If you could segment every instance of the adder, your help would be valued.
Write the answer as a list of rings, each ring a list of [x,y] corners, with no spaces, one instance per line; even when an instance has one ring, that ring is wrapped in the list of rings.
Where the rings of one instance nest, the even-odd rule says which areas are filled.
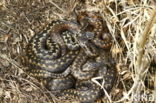
[[[97,17],[87,13],[82,13],[78,19],[78,24],[70,21],[64,20],[55,20],[50,23],[44,30],[37,34],[32,37],[27,46],[25,60],[29,69],[26,72],[30,75],[35,77],[39,79],[43,79],[47,80],[45,85],[52,90],[60,90],[64,95],[73,96],[78,99],[83,103],[88,103],[93,102],[99,98],[103,95],[103,90],[90,80],[92,78],[97,76],[101,76],[106,79],[104,88],[109,91],[110,91],[114,83],[116,78],[114,66],[112,68],[103,62],[102,66],[97,64],[95,58],[100,56],[96,49],[96,48],[101,50],[105,49],[110,48],[111,44],[111,40],[108,34],[103,32],[104,30],[102,21]],[[93,58],[93,62],[89,62],[89,67],[81,67],[86,64],[87,65],[88,58]],[[98,66],[92,66],[95,62]],[[82,43],[85,40],[89,42]],[[83,24],[84,20],[88,21]],[[84,40],[80,40],[84,38],[85,36]],[[86,27],[83,26],[86,25]]]

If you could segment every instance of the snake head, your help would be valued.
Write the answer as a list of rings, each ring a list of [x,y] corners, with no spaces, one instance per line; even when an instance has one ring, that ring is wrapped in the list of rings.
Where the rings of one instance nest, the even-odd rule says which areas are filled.
[[[94,61],[91,61],[87,62],[87,63],[83,65],[82,70],[83,71],[85,72],[94,71],[98,70],[100,66],[101,68],[102,64],[102,63]]]
[[[86,33],[82,33],[81,38],[83,38],[87,40],[91,40],[94,39],[95,35],[93,32],[84,32]]]
[[[78,38],[78,41],[81,48],[85,51],[86,55],[88,55],[90,57],[94,57],[98,55],[98,53],[97,49],[93,43],[91,41],[94,37],[94,33],[88,32],[84,32],[86,33],[82,33]]]

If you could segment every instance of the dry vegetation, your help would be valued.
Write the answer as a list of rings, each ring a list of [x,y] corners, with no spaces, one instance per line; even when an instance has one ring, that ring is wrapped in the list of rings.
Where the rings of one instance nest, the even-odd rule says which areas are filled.
[[[144,101],[145,103],[150,101],[154,101],[154,92],[156,95],[156,76],[155,72],[156,66],[156,1],[154,0],[90,0],[86,1],[87,9],[100,12],[104,20],[106,20],[109,30],[112,35],[114,40],[111,52],[117,63],[118,80],[111,93],[108,100],[107,96],[102,99],[103,102],[98,101],[98,103],[115,102],[125,102],[130,103],[136,101]],[[35,33],[39,31],[49,22],[54,19],[59,18],[72,18],[72,12],[74,8],[86,0],[0,0],[0,103],[56,103],[60,101],[34,78],[27,75],[24,71],[25,67],[21,66],[21,59],[20,59],[23,55],[23,51],[26,45],[30,39]],[[58,103],[66,103],[62,101]],[[156,96],[155,99],[156,102]]]

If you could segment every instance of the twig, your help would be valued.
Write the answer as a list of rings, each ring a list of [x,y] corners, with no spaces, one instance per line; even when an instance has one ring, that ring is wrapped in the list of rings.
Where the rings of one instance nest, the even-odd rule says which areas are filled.
[[[49,2],[57,8],[64,13],[65,11],[56,4],[53,2],[51,1]]]
[[[145,42],[146,44],[147,39],[149,36],[150,35],[149,32],[151,29],[155,20],[156,20],[156,10],[154,10],[152,15],[151,18],[147,24],[143,33],[142,36],[141,36],[139,41],[138,41],[136,49],[138,50],[138,52],[137,50],[138,54],[136,62],[136,67],[138,70],[141,66],[143,56],[144,52]]]
[[[135,67],[137,72],[136,72],[137,74],[135,78],[134,84],[133,85],[126,95],[118,101],[115,102],[121,102],[128,98],[129,96],[132,92],[136,90],[139,85],[140,81],[143,76],[143,72],[145,69],[146,68],[141,68],[142,64],[143,64],[142,60],[144,53],[144,48],[147,41],[147,37],[148,38],[150,34],[149,33],[152,27],[154,22],[155,22],[156,18],[156,10],[154,10],[152,15],[151,16],[150,20],[148,22],[142,35],[137,43],[136,47],[135,48],[137,51],[136,55],[137,53],[136,65]]]

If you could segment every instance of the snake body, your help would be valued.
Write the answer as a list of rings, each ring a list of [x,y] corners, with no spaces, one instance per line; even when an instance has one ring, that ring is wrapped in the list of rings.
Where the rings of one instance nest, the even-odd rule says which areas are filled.
[[[96,59],[101,56],[97,51],[102,50],[111,46],[111,41],[110,36],[103,32],[104,30],[102,21],[97,17],[86,13],[82,13],[81,16],[78,16],[78,21],[79,25],[70,21],[60,20],[55,20],[50,23],[43,31],[34,35],[28,44],[26,51],[25,62],[26,60],[28,68],[27,72],[32,76],[36,77],[40,79],[46,79],[46,85],[50,90],[55,91],[59,90],[64,95],[68,96],[72,96],[78,99],[83,103],[91,103],[95,101],[99,98],[104,94],[102,89],[96,84],[91,81],[92,78],[98,76],[105,78],[105,83],[104,88],[109,92],[111,89],[115,80],[115,73],[114,69],[109,69],[112,68],[107,66],[101,59],[98,63]],[[76,86],[74,85],[76,81]]]
[[[75,78],[79,80],[83,80],[88,79],[94,76],[95,72],[97,69],[98,68],[92,68],[92,67],[88,69],[91,69],[87,71],[83,71],[83,69],[82,69],[84,64],[85,64],[88,59],[89,59],[87,55],[86,56],[84,51],[80,51],[80,53],[79,54],[70,68],[71,68],[72,74]]]
[[[52,21],[52,23],[48,25],[48,27],[42,32],[35,35],[30,41],[27,47],[26,52],[27,54],[26,59],[28,63],[28,67],[30,68],[28,71],[28,73],[32,74],[33,76],[42,77],[40,78],[46,77],[44,78],[50,77],[54,77],[56,78],[61,76],[61,74],[64,75],[66,75],[66,68],[71,64],[78,53],[80,51],[76,50],[66,50],[66,53],[63,55],[61,55],[61,46],[64,45],[55,40],[49,39],[53,36],[54,38],[56,35],[67,34],[67,36],[69,31],[69,35],[74,35],[75,30],[74,32],[71,31],[73,30],[76,28],[74,24],[71,23],[58,20],[59,21]],[[72,44],[71,44],[69,49],[75,48],[79,49],[77,45],[72,46]],[[69,40],[64,41],[67,42],[69,41],[71,42],[74,43],[74,42],[73,40],[72,42],[70,37]],[[45,71],[46,73],[48,75],[45,75]],[[56,74],[57,72],[58,74],[58,75]],[[67,37],[66,39],[68,39]],[[72,27],[72,30],[71,29]],[[59,39],[60,41],[60,38]],[[49,45],[50,44],[52,45]]]
[[[105,49],[109,48],[112,44],[111,39],[112,39],[109,33],[108,32],[108,28],[104,25],[106,25],[106,22],[102,21],[103,20],[101,16],[97,15],[97,12],[89,12],[83,11],[82,13],[81,11],[77,17],[78,22],[82,25],[85,32],[88,31],[94,33],[95,35],[94,39],[92,41],[94,44],[101,48]]]
[[[68,76],[67,76],[62,79],[63,78],[49,79],[46,81],[48,82],[46,86],[46,87],[52,91],[58,91],[70,89],[74,87],[75,83],[75,79],[70,75]]]
[[[79,56],[75,59],[76,63],[74,61],[73,66],[75,65],[75,68],[73,67],[73,71],[72,75],[78,80],[76,84],[76,89],[68,89],[63,91],[62,94],[67,96],[72,97],[81,101],[81,103],[94,103],[97,99],[101,98],[104,94],[103,89],[104,89],[109,93],[112,88],[114,83],[115,83],[116,79],[116,73],[114,63],[111,63],[111,66],[107,64],[110,58],[108,54],[105,56],[98,57],[92,61],[86,62],[84,61],[87,57],[84,56],[84,57],[81,56],[84,52],[79,54],[81,55]],[[93,79],[91,78],[95,78],[97,77],[101,77],[100,81],[98,81],[101,85],[99,86],[91,80]],[[79,60],[79,63],[77,64],[77,60]],[[88,66],[82,66],[83,65],[90,65]],[[94,65],[93,63],[94,60]],[[91,62],[91,64],[89,63]],[[103,54],[103,51],[102,52]],[[80,58],[82,59],[79,59]],[[81,64],[81,67],[80,65]]]
[[[99,87],[95,84],[89,80],[87,81],[83,81],[77,82],[76,87],[76,89],[70,89],[63,91],[63,94],[67,96],[69,96],[81,101],[81,103],[92,103],[94,102],[102,96],[102,92],[100,88],[101,87]]]

